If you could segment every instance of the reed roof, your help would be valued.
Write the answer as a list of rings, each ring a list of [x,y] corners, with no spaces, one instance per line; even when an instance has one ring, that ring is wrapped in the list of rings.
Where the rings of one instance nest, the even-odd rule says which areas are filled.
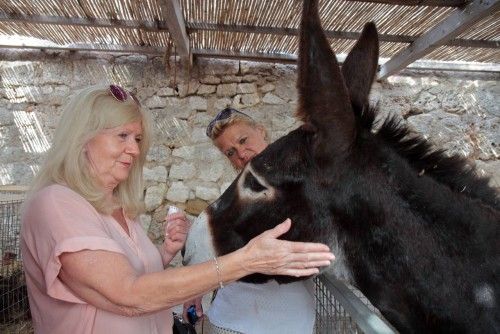
[[[181,56],[248,59],[282,62],[292,62],[296,60],[298,45],[297,36],[301,10],[301,1],[293,0],[0,0],[0,48],[23,48],[81,50],[151,54],[163,54],[168,50],[173,50]],[[320,12],[323,26],[334,50],[339,55],[347,53],[361,32],[364,22],[375,21],[380,35],[382,61],[379,76],[386,77],[406,67],[430,62],[463,69],[477,68],[500,72],[500,0],[320,0]]]

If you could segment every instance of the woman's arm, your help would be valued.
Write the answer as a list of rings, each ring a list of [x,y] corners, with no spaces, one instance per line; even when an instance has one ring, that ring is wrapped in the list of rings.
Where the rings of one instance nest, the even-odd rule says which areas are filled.
[[[73,253],[64,253],[59,257],[62,265],[59,277],[78,296],[89,303],[109,311],[129,316],[145,314],[176,305],[219,287],[220,283],[225,284],[236,280],[249,274],[256,273],[301,276],[308,276],[318,273],[317,267],[329,265],[333,257],[326,245],[314,243],[301,243],[276,239],[290,229],[291,222],[288,220],[251,240],[246,246],[234,252],[217,258],[219,270],[218,271],[215,260],[187,267],[173,268],[159,272],[138,276],[134,271],[125,257],[121,254],[105,251],[96,251],[86,250]]]

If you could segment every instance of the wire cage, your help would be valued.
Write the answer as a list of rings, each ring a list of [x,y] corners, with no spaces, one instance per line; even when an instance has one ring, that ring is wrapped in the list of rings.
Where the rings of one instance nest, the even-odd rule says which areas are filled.
[[[29,318],[29,305],[20,249],[19,245],[20,221],[20,208],[23,200],[13,200],[9,201],[0,201],[0,333],[8,334],[21,333],[32,333],[31,324]]]

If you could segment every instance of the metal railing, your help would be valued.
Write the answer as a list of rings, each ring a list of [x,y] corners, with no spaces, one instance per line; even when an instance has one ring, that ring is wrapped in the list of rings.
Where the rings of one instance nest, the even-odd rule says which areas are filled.
[[[392,334],[396,333],[394,329],[384,321],[377,309],[357,290],[353,287],[349,287],[343,282],[335,278],[324,275],[321,275],[315,278],[316,318],[315,334],[344,334],[351,333],[355,334],[359,333],[374,334]]]

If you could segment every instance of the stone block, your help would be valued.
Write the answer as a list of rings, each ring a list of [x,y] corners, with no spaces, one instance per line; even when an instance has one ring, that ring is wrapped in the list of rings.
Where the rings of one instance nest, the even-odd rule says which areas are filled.
[[[239,94],[247,94],[256,93],[257,91],[257,86],[253,83],[240,83],[239,85],[238,83],[237,92]]]
[[[200,164],[199,169],[200,173],[199,178],[205,181],[217,182],[223,174],[225,166],[222,162],[218,161],[216,161],[210,164]]]
[[[223,83],[240,83],[242,79],[240,76],[232,75],[224,75],[226,76],[222,76],[221,81]]]
[[[181,83],[177,85],[179,97],[183,98],[184,97],[186,96],[195,94],[200,86],[200,84],[198,80],[191,80],[187,83]]]
[[[195,151],[195,146],[182,146],[184,147],[177,148],[172,151],[172,155],[175,157],[179,157],[184,159],[187,160],[192,160],[196,158]]]
[[[187,201],[187,202],[185,211],[190,214],[197,216],[202,212],[208,207],[209,203],[200,199],[191,199]]]
[[[248,74],[243,76],[241,81],[246,83],[257,82],[259,80],[259,76],[251,74]]]
[[[145,181],[164,182],[168,181],[167,180],[167,169],[163,166],[157,166],[151,169],[150,169],[146,167],[143,168],[143,176]]]
[[[158,96],[152,96],[152,97],[147,99],[144,101],[144,105],[148,108],[152,109],[165,108],[167,105],[167,103],[166,99]]]
[[[161,205],[166,188],[165,184],[158,184],[160,185],[152,186],[146,189],[146,192],[144,200],[146,209],[147,211],[151,211],[157,208]]]
[[[221,99],[217,99],[217,100],[214,105],[214,108],[216,112],[218,112],[231,105],[232,101],[228,98],[223,98]]]
[[[232,83],[228,84],[221,84],[217,86],[217,96],[220,97],[232,97],[236,95],[237,89],[237,84],[235,83]]]
[[[178,203],[184,203],[188,200],[190,192],[190,189],[182,182],[173,182],[169,189],[168,190],[166,195],[166,199],[171,202]]]
[[[171,152],[169,148],[163,145],[156,145],[151,147],[146,158],[147,161],[151,162],[155,162],[159,163],[164,164],[168,161],[171,155]]]
[[[175,96],[176,94],[176,93],[172,88],[168,87],[162,87],[157,90],[157,95],[160,97],[166,97]]]
[[[267,83],[260,87],[260,91],[265,94],[269,92],[276,90],[274,89],[276,88],[274,84],[270,83]]]
[[[285,104],[285,101],[272,93],[266,93],[262,101],[267,104],[271,104],[276,105]]]
[[[212,94],[216,92],[217,86],[213,85],[202,84],[198,89],[197,94],[200,95],[208,95]]]
[[[193,96],[188,98],[188,104],[190,109],[200,111],[206,111],[207,109],[207,101],[205,98],[198,96]]]
[[[246,108],[249,107],[256,105],[259,103],[260,103],[260,98],[258,93],[254,93],[252,94],[245,94],[241,95],[240,103]]]
[[[219,189],[214,187],[199,186],[195,188],[195,196],[203,200],[209,201],[213,201],[219,197],[220,193]]]
[[[214,75],[208,75],[200,79],[200,81],[202,84],[209,85],[216,85],[220,83],[221,83],[221,79],[218,77]]]
[[[191,134],[191,141],[194,143],[200,143],[207,142],[210,140],[208,136],[207,138],[206,132],[206,128],[204,127],[202,128],[194,128]]]
[[[172,165],[169,174],[169,178],[173,179],[182,180],[193,178],[196,174],[196,169],[193,163],[181,162],[180,164],[176,164]]]
[[[224,60],[204,58],[198,58],[197,61],[197,65],[201,75],[205,76],[228,75],[234,75],[238,74],[239,70],[239,62],[231,60],[230,61]]]

